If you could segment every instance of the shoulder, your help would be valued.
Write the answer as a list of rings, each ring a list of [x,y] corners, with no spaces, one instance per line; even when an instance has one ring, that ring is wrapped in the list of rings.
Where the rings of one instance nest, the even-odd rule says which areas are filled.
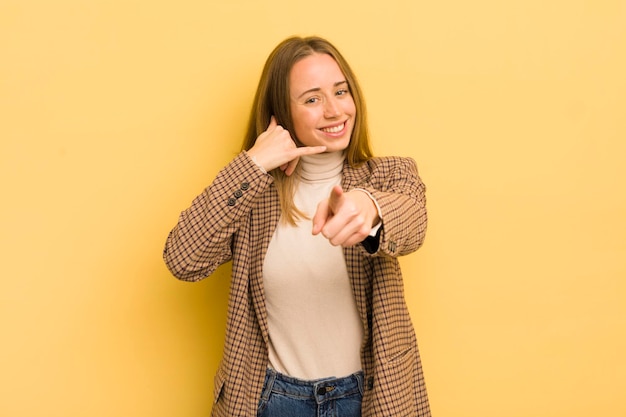
[[[383,156],[381,157],[374,157],[370,159],[366,162],[371,171],[380,170],[385,170],[401,168],[416,168],[417,165],[414,159],[410,157],[394,156]]]
[[[347,184],[355,186],[367,183],[376,184],[392,182],[403,178],[418,178],[417,166],[415,161],[412,157],[389,156],[374,157],[355,167],[346,166],[344,170],[344,177]]]
[[[382,157],[374,157],[365,162],[361,168],[367,170],[367,175],[371,177],[380,177],[387,178],[395,176],[417,175],[417,165],[414,159],[410,157],[392,156],[384,156]]]

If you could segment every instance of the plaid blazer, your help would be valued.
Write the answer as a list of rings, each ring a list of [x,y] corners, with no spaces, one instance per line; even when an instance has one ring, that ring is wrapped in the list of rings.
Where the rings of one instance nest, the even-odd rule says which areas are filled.
[[[233,260],[224,351],[215,379],[213,417],[255,417],[268,363],[268,327],[263,285],[262,269],[265,254],[281,214],[278,195],[270,175],[262,173],[244,151],[219,172],[212,184],[180,215],[179,220],[168,236],[163,255],[168,268],[178,279],[196,281],[210,276],[220,264]],[[397,257],[415,251],[422,243],[426,228],[425,187],[418,176],[416,164],[411,158],[386,157],[371,159],[356,169],[344,164],[342,184],[344,189],[363,188],[372,194],[381,208],[383,224],[375,241],[343,249],[354,294],[364,330],[361,358],[365,381],[362,416],[390,417],[431,416],[415,334],[404,298],[402,277]]]

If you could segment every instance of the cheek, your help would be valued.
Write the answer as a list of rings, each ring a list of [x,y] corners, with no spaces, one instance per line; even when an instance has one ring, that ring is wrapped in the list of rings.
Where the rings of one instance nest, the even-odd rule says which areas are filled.
[[[292,118],[294,127],[297,134],[299,130],[301,134],[305,131],[315,127],[315,117],[311,112],[305,111],[300,110],[292,113]]]
[[[303,144],[300,138],[306,137],[306,126],[301,113],[297,112],[292,112],[291,119],[292,117],[293,135],[292,139],[301,146]]]
[[[356,106],[353,99],[351,97],[350,100],[346,100],[345,104],[344,111],[345,112],[349,114],[354,115],[356,114]]]

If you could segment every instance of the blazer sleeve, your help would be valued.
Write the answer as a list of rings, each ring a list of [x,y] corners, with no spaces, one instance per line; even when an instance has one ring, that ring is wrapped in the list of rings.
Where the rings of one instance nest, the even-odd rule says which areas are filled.
[[[212,184],[193,200],[192,205],[180,214],[178,222],[168,235],[163,253],[164,260],[168,268],[175,277],[187,281],[197,281],[209,276],[222,264],[232,259],[231,245],[233,237],[254,206],[257,197],[265,191],[273,181],[271,176],[262,172],[244,151],[219,172]]]
[[[418,174],[417,165],[412,158],[392,157],[386,158],[374,158],[368,162],[371,173],[366,183],[358,186],[369,191],[376,200],[381,210],[382,226],[376,237],[377,242],[373,242],[371,237],[363,246],[369,254],[384,255],[395,257],[405,255],[416,251],[423,243],[427,225],[426,197],[425,193],[426,188]]]

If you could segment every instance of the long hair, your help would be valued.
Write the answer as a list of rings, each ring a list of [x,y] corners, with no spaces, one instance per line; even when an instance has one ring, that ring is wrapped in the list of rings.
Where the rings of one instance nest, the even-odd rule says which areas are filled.
[[[273,115],[279,125],[288,130],[292,138],[296,138],[290,107],[290,99],[289,76],[292,68],[299,60],[316,53],[327,54],[335,60],[346,79],[350,93],[355,103],[356,113],[354,126],[349,144],[346,151],[346,160],[350,166],[355,167],[370,159],[373,155],[370,147],[365,102],[356,77],[346,60],[332,44],[323,38],[313,36],[311,37],[290,37],[281,42],[271,53],[265,63],[252,106],[247,129],[241,150],[248,150],[252,148],[258,136],[266,130]],[[297,220],[307,217],[295,205],[293,201],[299,169],[290,176],[285,175],[283,171],[276,167],[271,173],[278,191],[283,218],[288,224],[295,225]]]

